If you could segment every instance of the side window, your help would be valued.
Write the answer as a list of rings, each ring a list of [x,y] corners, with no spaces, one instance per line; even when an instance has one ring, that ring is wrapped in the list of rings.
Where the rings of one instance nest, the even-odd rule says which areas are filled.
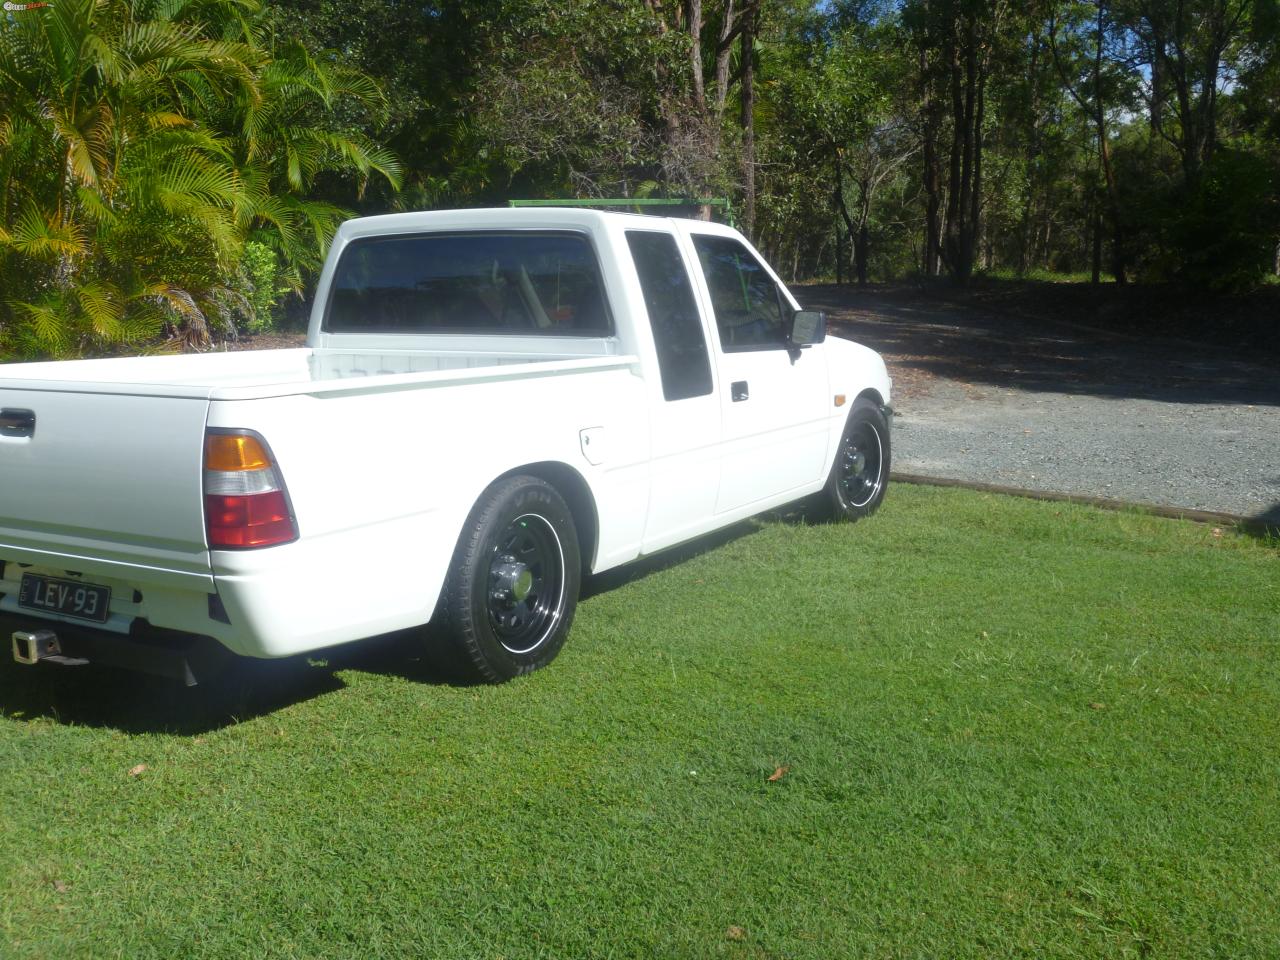
[[[709,290],[722,346],[727,351],[776,348],[785,347],[787,321],[791,312],[777,286],[764,268],[743,244],[732,238],[696,234],[693,239]]]
[[[673,236],[669,234],[646,231],[627,231],[627,240],[637,271],[654,338],[665,399],[671,401],[706,395],[712,393],[712,381],[707,347],[689,276]]]

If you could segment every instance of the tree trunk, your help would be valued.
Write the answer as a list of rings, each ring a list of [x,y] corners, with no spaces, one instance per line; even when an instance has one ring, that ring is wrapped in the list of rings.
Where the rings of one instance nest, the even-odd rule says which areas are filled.
[[[1111,159],[1104,106],[1101,68],[1105,37],[1106,0],[1097,0],[1094,76],[1094,95],[1095,121],[1099,146],[1099,158],[1107,190],[1113,229],[1112,260],[1112,271],[1118,284],[1125,285],[1126,279],[1121,209],[1116,178]]]
[[[859,227],[855,241],[855,263],[857,282],[858,287],[865,288],[868,284],[869,229],[865,222]]]
[[[1034,208],[1034,195],[1032,190],[1028,188],[1018,232],[1019,244],[1017,267],[1017,272],[1020,277],[1027,272],[1031,255],[1031,247],[1033,242],[1032,227]]]
[[[692,83],[694,106],[701,112],[705,111],[706,105],[702,60],[701,33],[703,24],[701,0],[685,0],[687,32],[689,36],[690,75]]]
[[[967,14],[953,21],[948,44],[953,125],[944,253],[947,267],[954,281],[960,285],[966,285],[973,271],[981,206],[981,138],[985,77],[980,55],[976,15]]]
[[[729,82],[729,72],[732,44],[728,41],[733,31],[735,15],[734,0],[727,0],[720,32],[715,63],[715,101],[717,113],[722,114],[727,97]]]
[[[859,231],[850,213],[844,196],[843,179],[843,170],[838,150],[833,147],[834,165],[836,183],[833,192],[833,201],[844,223],[849,236],[854,245],[855,259],[858,251]]]
[[[941,187],[937,153],[938,120],[932,90],[932,80],[928,72],[927,52],[922,45],[919,54],[919,68],[922,79],[922,141],[923,183],[925,198],[925,219],[922,270],[926,277],[937,277],[940,267],[941,235]]]
[[[1033,226],[1035,211],[1036,189],[1038,185],[1037,167],[1039,163],[1043,133],[1040,112],[1039,81],[1041,35],[1038,31],[1031,36],[1028,78],[1028,85],[1031,92],[1029,108],[1030,118],[1030,130],[1025,157],[1027,173],[1027,187],[1019,227],[1019,244],[1017,270],[1019,277],[1027,272],[1033,252]]]
[[[1165,82],[1163,57],[1161,52],[1164,46],[1164,38],[1157,24],[1152,24],[1152,33],[1150,63],[1151,74],[1150,127],[1152,134],[1161,135],[1163,127],[1164,99],[1164,86]]]
[[[970,65],[977,73],[974,111],[972,180],[970,210],[968,222],[972,247],[970,258],[971,266],[977,252],[978,240],[983,235],[981,227],[982,222],[981,213],[982,204],[985,101],[985,65],[976,58],[976,54],[971,50],[970,57],[975,61]],[[976,39],[971,38],[971,42],[976,43]]]
[[[962,178],[964,173],[963,162],[968,126],[964,119],[963,95],[958,43],[955,33],[957,26],[953,21],[946,48],[948,64],[948,84],[952,108],[953,130],[948,161],[948,184],[942,257],[945,265],[954,277],[957,272],[962,211],[966,206],[967,195],[963,195]]]
[[[869,238],[869,225],[873,186],[869,177],[864,176],[856,180],[859,192],[858,203],[859,220],[855,243],[855,265],[857,277],[857,283],[860,288],[865,288],[868,282]]]
[[[1101,210],[1096,191],[1092,191],[1090,203],[1092,211],[1091,224],[1092,244],[1091,267],[1091,284],[1097,286],[1101,282],[1102,259],[1102,223]]]
[[[742,178],[743,182],[743,229],[749,238],[754,232],[756,195],[755,176],[754,97],[754,61],[755,11],[747,12],[740,40],[740,57],[742,65],[740,96],[741,107],[740,122],[743,133]]]

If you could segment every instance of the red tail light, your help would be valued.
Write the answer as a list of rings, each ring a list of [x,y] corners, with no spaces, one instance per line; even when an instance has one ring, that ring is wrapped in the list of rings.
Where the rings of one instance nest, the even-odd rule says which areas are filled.
[[[210,431],[206,437],[204,482],[206,527],[209,547],[234,549],[271,546],[297,540],[298,533],[282,479],[265,443],[259,438],[247,432],[223,433]]]

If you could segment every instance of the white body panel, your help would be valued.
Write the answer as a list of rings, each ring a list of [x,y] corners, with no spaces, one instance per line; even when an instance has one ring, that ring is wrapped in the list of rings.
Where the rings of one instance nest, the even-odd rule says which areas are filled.
[[[41,619],[16,605],[16,586],[23,572],[78,576],[112,588],[111,619],[102,629],[126,632],[136,617],[158,626],[212,637],[241,655],[278,657],[424,623],[431,617],[464,520],[484,489],[502,474],[531,469],[584,487],[596,530],[583,558],[597,572],[814,492],[823,484],[849,407],[836,408],[832,396],[870,391],[887,404],[890,384],[877,354],[837,338],[799,352],[723,353],[689,236],[696,232],[739,235],[717,225],[571,210],[448,212],[368,218],[343,225],[319,282],[307,347],[298,349],[0,366],[0,409],[33,410],[37,422],[32,437],[0,439],[0,612]],[[608,337],[338,334],[321,329],[328,289],[344,246],[359,237],[457,229],[570,229],[588,236],[598,259],[616,334]],[[293,543],[253,550],[208,550],[205,539],[201,477],[205,428],[252,429],[268,440],[291,501],[300,537]],[[696,290],[712,365],[712,394],[673,402],[664,401],[645,304],[626,242],[627,229],[664,230],[676,235]],[[750,400],[733,402],[731,382],[749,381]],[[214,616],[211,595],[225,608],[225,619]]]

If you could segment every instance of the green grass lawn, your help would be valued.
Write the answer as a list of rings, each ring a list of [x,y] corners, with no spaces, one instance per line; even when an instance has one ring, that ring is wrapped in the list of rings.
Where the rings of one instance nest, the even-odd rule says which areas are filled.
[[[897,485],[876,518],[853,526],[746,525],[718,544],[601,584],[583,604],[566,650],[549,670],[500,688],[453,688],[404,658],[403,638],[263,678],[274,700],[247,707],[239,722],[201,723],[195,701],[157,681],[109,672],[47,672],[0,664],[0,957],[501,957],[808,958],[881,957],[1275,957],[1280,954],[1280,558],[1276,545],[1190,523],[964,492]]]

